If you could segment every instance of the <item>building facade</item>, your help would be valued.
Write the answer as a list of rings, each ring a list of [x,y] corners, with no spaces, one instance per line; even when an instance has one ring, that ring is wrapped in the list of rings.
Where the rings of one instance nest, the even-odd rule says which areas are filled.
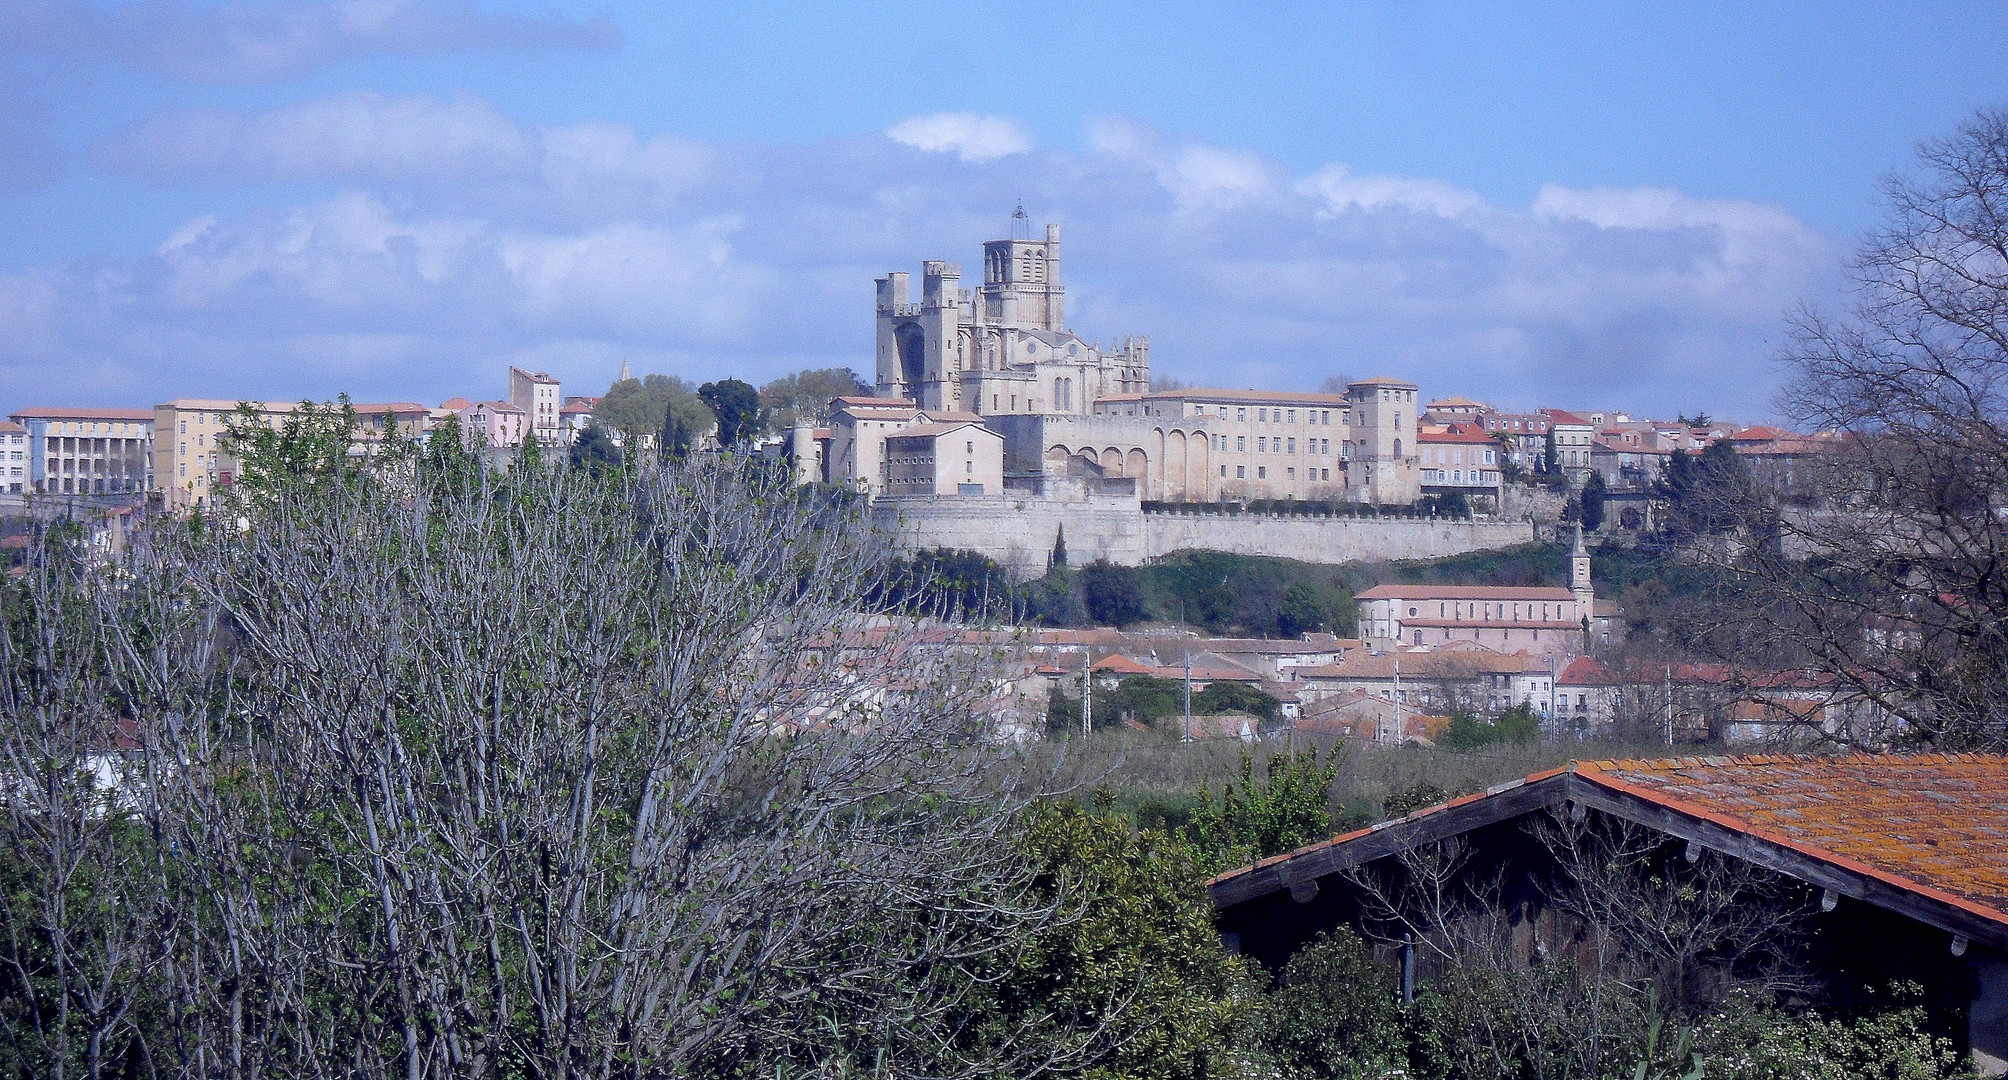
[[[939,495],[995,495],[1003,493],[1002,436],[972,418],[918,424],[901,430],[885,439],[884,474],[881,490],[886,497],[931,497]]]
[[[532,372],[512,366],[509,373],[509,404],[522,411],[526,419],[528,433],[534,435],[543,445],[554,446],[563,442],[562,417],[563,400],[559,381],[542,372]]]
[[[1500,451],[1498,443],[1475,422],[1454,422],[1425,430],[1417,436],[1420,451],[1421,489],[1424,494],[1437,495],[1458,492],[1469,498],[1481,498],[1497,502],[1501,490]]]
[[[1595,601],[1590,562],[1579,530],[1570,558],[1570,582],[1568,588],[1532,586],[1455,586],[1416,584],[1384,584],[1357,594],[1361,638],[1380,647],[1442,646],[1467,641],[1504,654],[1524,650],[1537,657],[1570,658],[1585,653]]]
[[[52,407],[23,410],[10,416],[24,430],[22,492],[73,495],[141,495],[149,489],[155,425],[153,411],[140,409],[79,408]],[[15,481],[11,447],[0,466],[0,489],[10,489]]]
[[[0,422],[0,493],[19,494],[30,491],[29,468],[27,452],[28,438],[24,425],[11,421]]]

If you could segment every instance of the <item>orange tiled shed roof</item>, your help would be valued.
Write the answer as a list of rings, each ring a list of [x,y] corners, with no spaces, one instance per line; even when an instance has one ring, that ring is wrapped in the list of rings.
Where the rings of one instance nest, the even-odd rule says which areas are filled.
[[[1991,911],[1994,918],[2008,923],[2008,757],[1993,755],[1888,755],[1826,758],[1792,756],[1687,758],[1655,761],[1597,761],[1576,764],[1577,775],[1812,855],[1824,855],[1895,884],[1919,886]]]
[[[1624,806],[1651,805],[1692,824],[1665,826],[1677,835],[1745,838],[1758,846],[1750,856],[1810,880],[1858,881],[1845,890],[1879,905],[1905,907],[1924,920],[2008,946],[2008,755],[1864,755],[1833,757],[1780,755],[1584,761],[1535,774],[1219,875],[1207,883],[1217,905],[1225,907],[1390,853],[1396,847],[1580,799],[1630,817]]]

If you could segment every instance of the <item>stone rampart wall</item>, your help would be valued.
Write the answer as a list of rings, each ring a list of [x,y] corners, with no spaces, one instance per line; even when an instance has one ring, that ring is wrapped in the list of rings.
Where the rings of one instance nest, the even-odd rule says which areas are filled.
[[[1056,537],[1064,527],[1070,562],[1077,566],[1101,558],[1131,566],[1179,550],[1202,549],[1291,558],[1314,563],[1337,564],[1351,561],[1430,558],[1533,542],[1535,528],[1528,522],[1460,522],[1406,519],[1354,519],[1252,514],[1225,515],[1143,511],[1137,499],[1103,496],[1065,500],[1015,493],[1006,496],[880,499],[873,512],[905,550],[943,547],[976,550],[1000,562],[1017,581],[1043,574]]]

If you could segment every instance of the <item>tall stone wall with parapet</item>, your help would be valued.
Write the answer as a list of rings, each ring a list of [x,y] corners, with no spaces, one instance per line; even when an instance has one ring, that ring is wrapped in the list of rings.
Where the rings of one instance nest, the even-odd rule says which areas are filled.
[[[1520,522],[1385,518],[1377,519],[1251,514],[1226,515],[1153,510],[1144,514],[1145,558],[1154,558],[1180,550],[1204,549],[1289,558],[1312,563],[1337,564],[1346,562],[1434,558],[1474,551],[1497,549],[1532,542],[1536,536],[1532,523]]]
[[[1146,559],[1145,517],[1136,496],[1064,491],[1065,485],[1051,484],[1046,494],[1011,489],[1001,496],[969,496],[881,498],[873,502],[873,516],[902,549],[952,548],[978,551],[1003,565],[1015,582],[1044,575],[1056,538],[1064,531],[1070,564],[1080,565],[1100,559],[1125,565],[1139,565]]]
[[[1421,519],[1364,519],[1252,514],[1214,514],[1144,510],[1134,496],[1065,491],[1052,484],[1045,494],[1015,491],[999,496],[879,499],[873,514],[905,550],[941,547],[979,551],[1004,565],[1015,581],[1043,575],[1056,537],[1064,527],[1070,564],[1079,565],[1101,558],[1124,565],[1134,565],[1180,550],[1201,549],[1290,558],[1313,563],[1336,564],[1352,561],[1431,558],[1529,543],[1537,538],[1529,522],[1458,522]]]

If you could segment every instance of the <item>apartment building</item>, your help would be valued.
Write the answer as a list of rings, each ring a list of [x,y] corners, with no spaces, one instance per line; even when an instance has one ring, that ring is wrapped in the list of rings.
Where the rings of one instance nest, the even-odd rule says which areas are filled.
[[[1400,504],[1412,502],[1420,495],[1415,383],[1375,377],[1351,383],[1344,394],[1197,388],[1105,397],[1096,403],[1096,414],[1154,421],[1200,421],[1204,431],[1182,433],[1174,440],[1166,433],[1142,429],[1139,459],[1147,479],[1163,479],[1142,492],[1146,498],[1163,498],[1182,485],[1185,499],[1335,499]],[[1153,451],[1163,463],[1151,469]]]
[[[885,439],[883,494],[888,497],[916,497],[942,495],[995,495],[1003,493],[1003,436],[985,427],[977,417],[954,418],[950,417],[901,429]]]
[[[1555,448],[1556,460],[1554,464],[1566,470],[1573,476],[1586,475],[1593,465],[1591,458],[1593,443],[1601,427],[1588,419],[1567,411],[1556,409],[1544,409],[1540,412],[1549,419]]]
[[[509,404],[522,411],[526,418],[528,431],[548,447],[564,442],[562,427],[563,400],[560,381],[544,373],[511,366],[509,376]]]
[[[1518,467],[1530,471],[1540,469],[1544,463],[1547,436],[1552,426],[1552,419],[1541,413],[1515,413],[1485,412],[1478,420],[1486,432],[1495,436],[1504,435],[1509,448],[1509,460]]]
[[[1462,421],[1426,428],[1417,436],[1420,458],[1422,492],[1427,495],[1440,495],[1455,491],[1469,498],[1499,499],[1500,493],[1499,445],[1478,423]]]
[[[0,423],[0,492],[18,495],[30,490],[28,474],[27,449],[28,440],[26,428],[20,424],[11,420]]]
[[[248,404],[263,421],[274,426],[298,407],[290,403],[240,402],[236,400],[182,398],[157,405],[152,411],[155,436],[153,447],[155,489],[161,492],[164,509],[173,510],[211,506],[222,488],[232,483],[239,462],[225,451],[222,441],[241,404]]]
[[[148,490],[154,428],[154,412],[142,409],[43,407],[14,412],[9,419],[22,427],[25,438],[21,451],[24,456],[21,490],[49,494],[84,495],[139,495]],[[13,448],[9,447],[0,486],[9,489],[15,481]]]

